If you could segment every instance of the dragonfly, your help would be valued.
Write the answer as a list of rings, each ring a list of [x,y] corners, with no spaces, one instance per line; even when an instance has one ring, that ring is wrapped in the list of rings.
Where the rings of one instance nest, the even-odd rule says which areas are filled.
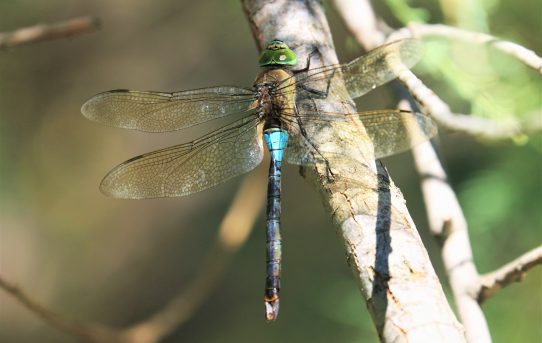
[[[420,43],[412,39],[397,41],[379,47],[348,63],[310,68],[311,54],[304,68],[298,68],[298,56],[284,41],[276,39],[267,43],[259,58],[260,73],[251,87],[221,86],[174,92],[114,90],[97,94],[84,103],[81,112],[89,119],[109,126],[151,132],[165,132],[186,129],[221,118],[228,120],[226,124],[194,140],[133,157],[112,169],[101,182],[100,190],[106,195],[118,198],[137,199],[184,196],[205,190],[254,169],[262,162],[264,154],[263,142],[269,151],[268,191],[266,213],[266,277],[264,297],[266,320],[273,321],[278,317],[281,282],[282,241],[280,231],[281,203],[281,169],[283,161],[296,165],[306,166],[324,163],[329,169],[340,156],[331,157],[319,148],[311,134],[314,130],[329,124],[354,119],[361,121],[374,147],[375,159],[401,152],[436,135],[436,127],[432,120],[423,114],[392,109],[352,113],[340,113],[320,110],[315,106],[300,106],[301,103],[315,104],[320,101],[335,99],[354,99],[395,78],[394,60],[411,68],[420,58]],[[415,124],[419,129],[410,137],[406,137],[405,123]]]

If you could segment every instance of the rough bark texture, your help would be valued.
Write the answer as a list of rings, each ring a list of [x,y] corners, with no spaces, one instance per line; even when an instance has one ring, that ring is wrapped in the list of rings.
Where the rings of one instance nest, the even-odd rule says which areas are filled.
[[[372,147],[361,123],[352,121],[347,123],[336,123],[327,125],[312,133],[315,142],[321,151],[325,151],[330,162],[332,177],[324,164],[302,169],[302,174],[317,189],[344,242],[349,262],[372,317],[382,342],[465,342],[464,333],[449,306],[422,242],[406,208],[404,199],[400,191],[391,181],[383,165],[379,162],[374,162]],[[270,1],[244,0],[243,4],[257,43],[261,47],[265,42],[275,38],[283,40],[297,52],[302,67],[311,51],[311,68],[337,63],[331,36],[321,3],[317,1],[290,1],[286,0]],[[333,104],[333,93],[329,98],[317,104],[321,109],[338,111],[356,111],[352,103]]]

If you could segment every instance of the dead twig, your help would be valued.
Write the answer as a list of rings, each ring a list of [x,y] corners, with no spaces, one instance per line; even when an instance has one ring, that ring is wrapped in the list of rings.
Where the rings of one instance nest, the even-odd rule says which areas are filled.
[[[110,336],[110,330],[98,324],[85,323],[67,318],[51,310],[40,304],[25,293],[23,290],[13,283],[7,280],[4,276],[0,275],[0,287],[7,293],[38,317],[42,318],[46,323],[66,333],[79,338],[87,342],[96,343],[109,342],[103,339],[104,338]]]
[[[512,261],[494,271],[480,276],[480,288],[478,291],[478,301],[481,303],[493,296],[496,292],[514,282],[519,282],[524,278],[527,271],[537,265],[542,264],[542,245],[524,254]]]
[[[0,33],[0,49],[4,49],[26,44],[62,38],[66,38],[76,36],[81,34],[93,32],[99,28],[100,24],[99,19],[89,16],[79,17],[64,21],[52,24],[40,24],[28,27],[18,29],[12,32]]]

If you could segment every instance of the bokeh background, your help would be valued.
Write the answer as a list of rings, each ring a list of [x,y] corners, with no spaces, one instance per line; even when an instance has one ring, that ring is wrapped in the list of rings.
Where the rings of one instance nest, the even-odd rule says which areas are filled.
[[[110,89],[178,90],[224,84],[250,86],[257,72],[255,44],[238,0],[186,1],[178,0],[142,1],[61,1],[1,0],[0,5],[0,32],[40,23],[59,21],[80,15],[95,15],[104,22],[97,33],[0,51],[0,266],[2,275],[14,281],[40,302],[69,317],[121,327],[142,319],[158,309],[192,279],[214,241],[218,227],[240,183],[241,177],[208,191],[185,198],[133,201],[109,199],[98,192],[99,181],[111,167],[130,157],[194,137],[188,133],[149,134],[105,127],[86,120],[80,113],[80,105],[93,94]],[[295,167],[287,166],[284,172],[283,236],[284,240],[283,298],[279,320],[271,325],[264,323],[262,303],[265,241],[263,213],[247,243],[240,251],[218,287],[192,317],[164,342],[378,342],[376,333],[345,261],[343,247],[316,193],[303,181]],[[541,243],[542,222],[541,205],[542,174],[540,137],[535,135],[499,142],[487,142],[442,130],[439,143],[449,176],[467,216],[476,263],[481,272],[488,272]],[[459,48],[436,41],[421,65],[414,70],[457,111],[500,119],[512,114],[520,118],[542,107],[542,84],[537,73],[508,58],[484,49]],[[542,54],[542,4],[536,0],[409,1],[411,9],[403,1],[374,2],[379,15],[396,28],[409,19],[451,24],[509,39]],[[542,268],[531,271],[523,283],[510,286],[483,305],[495,342],[539,342],[542,338]],[[77,341],[43,323],[0,291],[0,342],[72,342]],[[435,240],[429,236],[418,180],[409,153],[384,160],[395,182],[400,186],[445,288],[449,292]],[[340,61],[349,61],[363,52],[349,35],[332,6],[326,5]],[[363,98],[359,108],[385,108],[396,104],[391,89],[384,87]]]

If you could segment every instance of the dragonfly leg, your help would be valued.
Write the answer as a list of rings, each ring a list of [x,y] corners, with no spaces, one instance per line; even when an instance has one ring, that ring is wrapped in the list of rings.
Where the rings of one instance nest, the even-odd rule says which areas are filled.
[[[294,108],[295,116],[300,132],[302,136],[307,142],[321,158],[324,162],[326,166],[328,181],[332,182],[333,180],[334,175],[330,167],[330,164],[328,160],[323,155],[309,136],[305,129],[300,115],[297,106],[297,104],[294,104]],[[317,107],[315,106],[315,107],[317,111]]]
[[[310,68],[310,61],[312,56],[315,55],[320,54],[319,50],[317,47],[313,47],[312,51],[309,54],[307,58],[307,62],[305,67],[301,69],[297,70],[292,70],[294,74],[294,75],[299,73],[308,71]]]
[[[330,84],[331,86],[331,81],[335,74],[336,70],[333,70],[327,81],[327,83],[325,91],[315,89],[304,84],[298,84],[297,88],[298,87],[311,95],[303,96],[302,95],[301,99],[306,98],[314,99],[312,98],[323,100],[327,98],[329,94]]]

